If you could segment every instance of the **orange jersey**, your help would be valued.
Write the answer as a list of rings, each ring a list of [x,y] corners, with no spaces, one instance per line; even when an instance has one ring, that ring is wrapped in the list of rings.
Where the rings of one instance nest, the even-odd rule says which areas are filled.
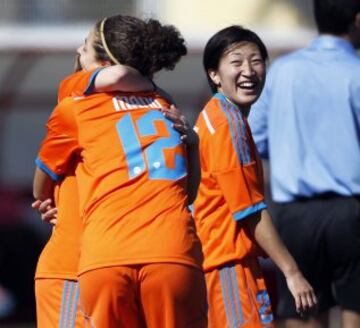
[[[81,96],[85,94],[90,94],[93,90],[94,82],[97,75],[100,72],[101,68],[98,68],[90,71],[86,71],[82,70],[74,73],[68,76],[62,80],[59,87],[58,96],[58,102],[62,101],[65,98],[71,96]]]
[[[54,197],[55,205],[58,210],[58,221],[47,244],[44,248],[39,258],[35,275],[35,278],[77,279],[78,266],[80,255],[80,245],[82,230],[82,221],[80,217],[78,195],[78,188],[75,173],[77,160],[73,159],[63,179],[58,182],[54,191]],[[99,70],[89,71],[90,72],[82,71],[70,75],[61,82],[58,93],[58,100],[60,101],[66,97],[73,95],[80,95],[90,90],[95,77]],[[41,165],[41,157],[39,157],[38,165],[43,169]],[[51,176],[56,180],[56,176]]]
[[[240,221],[245,218],[265,208],[262,175],[262,169],[246,118],[241,113],[239,109],[225,98],[222,94],[218,93],[209,101],[199,116],[195,128],[198,133],[200,142],[201,181],[197,197],[193,205],[194,215],[199,236],[203,246],[204,258],[204,269],[209,270],[228,262],[238,260],[255,253],[256,248],[245,226]]]
[[[55,177],[61,177],[66,171],[73,154],[78,154],[84,164],[76,171],[79,186],[80,206],[84,221],[84,228],[81,253],[80,273],[97,268],[109,266],[164,262],[182,263],[200,267],[202,260],[200,243],[197,237],[193,220],[186,206],[186,152],[179,135],[172,127],[172,123],[165,118],[159,109],[162,105],[169,105],[155,93],[137,94],[96,94],[85,97],[67,98],[57,106],[48,122],[48,133],[42,145],[40,156],[43,165]]]
[[[48,278],[71,279],[77,279],[78,265],[80,253],[80,245],[82,229],[82,224],[79,213],[78,194],[77,182],[74,172],[75,163],[73,162],[68,170],[66,178],[55,186],[54,197],[55,204],[58,210],[58,221],[47,244],[44,248],[39,258],[36,271],[35,278]]]

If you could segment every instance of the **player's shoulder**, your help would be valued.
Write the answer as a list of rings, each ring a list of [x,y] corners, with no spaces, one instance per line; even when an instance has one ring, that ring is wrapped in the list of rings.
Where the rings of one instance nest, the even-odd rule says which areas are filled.
[[[306,56],[305,55],[307,51],[307,49],[306,48],[302,48],[294,51],[287,54],[285,54],[274,59],[271,64],[270,67],[269,71],[267,75],[272,74],[277,71],[286,71],[289,67],[290,66],[295,66],[299,65],[299,62],[303,62]]]
[[[343,66],[347,65],[347,68],[346,66],[349,75],[353,81],[355,81],[359,82],[360,80],[360,57],[357,52],[353,52],[348,54],[348,60],[344,61],[344,65]]]
[[[66,120],[70,117],[74,117],[75,102],[76,102],[73,97],[65,97],[59,102],[57,104],[54,109],[52,113],[51,118],[57,120]]]
[[[79,71],[68,75],[60,81],[58,91],[58,102],[60,102],[65,98],[71,95],[76,87],[76,85],[84,76],[88,74],[87,72],[83,71]]]
[[[68,96],[60,100],[56,106],[56,108],[72,108],[74,104],[76,101],[76,97]]]
[[[74,72],[66,76],[61,80],[59,85],[60,87],[64,87],[68,85],[69,84],[75,83],[80,79],[81,79],[86,76],[93,74],[93,71],[89,71],[82,70],[75,72]]]
[[[237,119],[240,114],[239,109],[227,99],[224,95],[220,93],[216,93],[207,103],[199,115],[196,123],[195,128],[198,132],[202,130],[208,132],[206,133],[215,134],[217,130],[225,127],[229,124],[229,120]]]
[[[96,76],[101,71],[103,67],[99,67],[88,71],[83,70],[75,72],[67,76],[60,82],[58,92],[58,101],[60,101],[64,98],[68,96],[75,95],[80,95],[88,93],[91,93]]]

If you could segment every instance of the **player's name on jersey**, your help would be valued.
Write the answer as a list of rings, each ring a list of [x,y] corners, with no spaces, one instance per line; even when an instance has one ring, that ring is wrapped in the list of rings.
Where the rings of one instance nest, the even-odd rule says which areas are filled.
[[[158,109],[162,107],[161,105],[155,98],[151,97],[128,96],[116,96],[118,97],[113,97],[113,101],[114,105],[116,111],[127,110],[137,109],[142,108],[153,108]]]

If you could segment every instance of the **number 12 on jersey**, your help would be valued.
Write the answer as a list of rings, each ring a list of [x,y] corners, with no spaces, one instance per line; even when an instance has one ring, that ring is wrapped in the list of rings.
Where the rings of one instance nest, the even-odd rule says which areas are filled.
[[[125,115],[117,122],[116,126],[118,134],[124,150],[128,166],[129,179],[133,179],[142,173],[147,169],[149,173],[149,179],[154,179],[177,180],[187,175],[185,156],[174,152],[175,160],[175,168],[170,168],[166,166],[164,150],[174,148],[182,143],[180,136],[172,127],[172,123],[163,116],[159,111],[151,110],[138,119],[135,123],[138,129],[138,133],[129,113]],[[143,151],[140,142],[140,137],[154,136],[158,135],[154,122],[159,120],[164,122],[169,133],[168,137],[159,137]]]

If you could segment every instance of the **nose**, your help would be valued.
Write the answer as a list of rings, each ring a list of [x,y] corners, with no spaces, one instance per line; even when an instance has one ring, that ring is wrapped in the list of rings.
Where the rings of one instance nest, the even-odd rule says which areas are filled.
[[[243,63],[243,75],[250,76],[251,76],[255,73],[254,72],[251,62],[249,60],[245,60]]]
[[[78,47],[76,51],[78,55],[79,54],[80,56],[83,46],[83,45],[79,46],[81,47]]]

